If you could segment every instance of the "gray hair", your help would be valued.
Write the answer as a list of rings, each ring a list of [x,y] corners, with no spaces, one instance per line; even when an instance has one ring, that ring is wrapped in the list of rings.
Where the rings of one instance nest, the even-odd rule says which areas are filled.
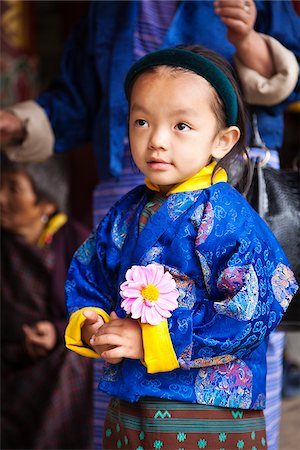
[[[56,155],[42,162],[17,162],[9,160],[3,153],[1,156],[1,171],[10,172],[22,172],[26,174],[30,180],[38,203],[45,201],[53,202],[57,207],[57,212],[67,212],[68,208],[69,182],[69,176],[66,158],[62,155]]]

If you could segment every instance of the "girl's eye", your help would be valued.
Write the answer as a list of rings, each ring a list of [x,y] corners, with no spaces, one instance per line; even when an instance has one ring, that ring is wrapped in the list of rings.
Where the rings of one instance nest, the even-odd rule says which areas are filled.
[[[180,131],[186,131],[190,130],[190,128],[187,124],[183,123],[178,123],[175,128],[179,130]]]
[[[139,127],[143,127],[144,128],[148,126],[148,122],[146,120],[142,119],[138,119],[135,121],[135,125]]]

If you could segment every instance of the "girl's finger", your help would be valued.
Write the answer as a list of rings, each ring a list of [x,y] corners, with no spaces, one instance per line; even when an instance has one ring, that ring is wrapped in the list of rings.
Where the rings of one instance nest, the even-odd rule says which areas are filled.
[[[123,347],[119,346],[109,350],[104,351],[101,355],[102,358],[106,360],[112,360],[121,359],[124,357],[126,357],[125,353],[125,349]]]
[[[95,346],[96,345],[116,345],[116,346],[124,344],[124,339],[123,339],[119,336],[115,334],[105,334],[103,335],[93,335],[90,340],[90,344]]]
[[[110,316],[112,320],[119,319],[119,318],[115,311],[112,311],[110,315]]]
[[[92,325],[98,322],[103,321],[103,319],[94,311],[90,310],[87,310],[83,311],[83,314],[86,318],[86,322],[88,325]]]

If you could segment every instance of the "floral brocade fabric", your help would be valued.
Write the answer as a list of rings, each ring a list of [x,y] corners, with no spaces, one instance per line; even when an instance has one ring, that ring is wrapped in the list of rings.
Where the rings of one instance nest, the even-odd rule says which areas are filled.
[[[240,194],[226,183],[218,183],[206,189],[170,195],[139,232],[139,218],[145,206],[151,199],[152,193],[144,186],[139,186],[130,192],[112,208],[97,229],[75,254],[66,283],[67,305],[70,313],[87,306],[99,307],[109,313],[114,310],[123,318],[125,313],[121,306],[120,286],[125,280],[126,270],[135,265],[160,264],[172,275],[179,293],[178,306],[167,320],[169,335],[180,367],[170,372],[148,373],[141,361],[125,359],[118,365],[106,365],[100,384],[100,389],[111,395],[130,402],[136,401],[141,397],[153,397],[232,408],[263,409],[265,404],[266,349],[268,336],[280,321],[297,288],[296,281],[283,252],[271,231]]]

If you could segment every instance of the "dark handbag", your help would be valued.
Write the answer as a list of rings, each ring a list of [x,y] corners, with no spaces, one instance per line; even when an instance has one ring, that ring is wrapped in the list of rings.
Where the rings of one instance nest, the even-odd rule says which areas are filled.
[[[257,160],[251,161],[252,167],[252,181],[246,197],[248,201],[269,226],[281,245],[290,263],[298,283],[300,286],[300,174],[299,170],[285,169],[277,170],[266,166],[268,150],[261,141],[257,140],[258,136],[256,135],[255,147],[263,148],[266,152],[266,158],[262,161]],[[278,328],[285,331],[300,330],[300,289],[291,302]],[[255,131],[257,134],[257,127]]]

